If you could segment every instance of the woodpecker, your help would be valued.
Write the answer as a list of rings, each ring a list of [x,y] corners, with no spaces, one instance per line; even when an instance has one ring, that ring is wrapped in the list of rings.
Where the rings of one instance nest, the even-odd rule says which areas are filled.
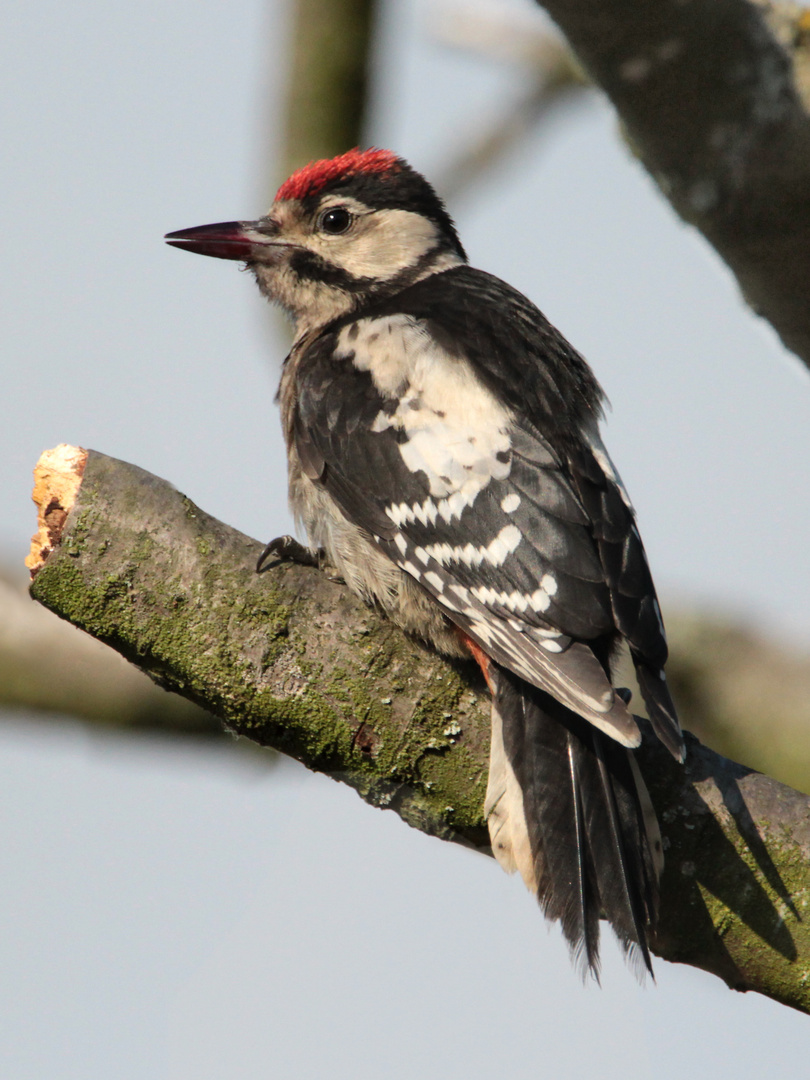
[[[685,755],[681,730],[663,672],[668,655],[663,622],[631,502],[598,434],[604,394],[585,360],[524,295],[490,274],[471,267],[445,204],[421,175],[391,151],[355,149],[333,159],[313,162],[286,180],[266,216],[168,233],[166,242],[192,252],[245,262],[265,296],[288,312],[296,333],[280,379],[279,400],[287,448],[290,506],[314,550],[322,549],[349,587],[404,628],[448,656],[473,656],[481,666],[493,697],[489,776],[484,809],[494,855],[508,872],[518,870],[549,919],[559,920],[575,961],[599,979],[599,917],[608,919],[628,957],[652,972],[648,940],[655,926],[663,855],[656,816],[632,749],[640,745],[640,728],[628,707],[629,693],[613,686],[610,667],[622,642],[627,644],[654,733],[680,762]]]

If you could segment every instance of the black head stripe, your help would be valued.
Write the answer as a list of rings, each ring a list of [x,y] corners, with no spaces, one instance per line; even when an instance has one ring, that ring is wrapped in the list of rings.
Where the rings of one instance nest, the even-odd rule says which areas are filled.
[[[291,256],[289,266],[300,279],[316,281],[338,288],[348,293],[368,294],[373,291],[375,283],[373,279],[366,277],[355,277],[342,268],[324,259],[319,255],[304,248],[298,248]]]

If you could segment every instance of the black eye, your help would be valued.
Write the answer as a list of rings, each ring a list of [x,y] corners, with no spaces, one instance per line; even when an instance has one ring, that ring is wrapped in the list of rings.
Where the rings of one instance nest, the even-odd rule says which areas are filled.
[[[319,220],[319,226],[322,232],[333,235],[338,235],[347,231],[353,220],[353,216],[348,210],[343,207],[334,207],[325,211],[321,216]]]

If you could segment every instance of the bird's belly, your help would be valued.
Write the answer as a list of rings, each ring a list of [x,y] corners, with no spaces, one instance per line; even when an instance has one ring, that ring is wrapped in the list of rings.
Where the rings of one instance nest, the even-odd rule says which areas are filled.
[[[301,468],[290,468],[289,497],[291,511],[305,531],[311,546],[315,549],[323,549],[330,564],[335,567],[350,589],[368,603],[379,608],[403,630],[426,641],[442,653],[453,656],[468,656],[467,652],[454,626],[436,603],[412,577],[397,567],[377,546],[367,532],[348,521],[323,487],[306,476]]]

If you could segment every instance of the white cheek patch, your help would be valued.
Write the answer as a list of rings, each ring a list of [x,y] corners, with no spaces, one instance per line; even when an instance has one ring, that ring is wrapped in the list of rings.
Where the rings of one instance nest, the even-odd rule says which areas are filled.
[[[358,219],[355,227],[343,236],[324,237],[315,235],[307,244],[325,260],[336,265],[356,278],[371,278],[377,281],[387,281],[403,271],[412,267],[423,257],[438,249],[440,242],[439,230],[435,223],[421,214],[399,209],[382,209],[369,214],[362,203],[356,203]],[[448,265],[457,265],[463,260],[453,253]],[[351,205],[351,200],[336,199],[336,204]]]

